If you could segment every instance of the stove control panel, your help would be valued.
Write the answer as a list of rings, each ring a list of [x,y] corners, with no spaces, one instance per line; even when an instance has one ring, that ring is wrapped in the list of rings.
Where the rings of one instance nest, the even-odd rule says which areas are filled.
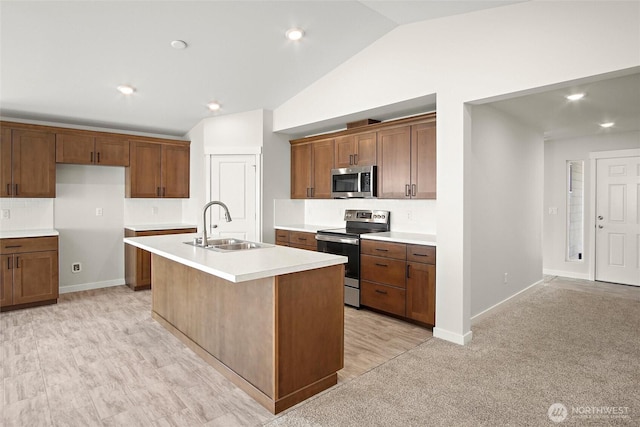
[[[351,222],[364,222],[385,223],[389,224],[390,215],[390,211],[374,210],[345,210],[344,220]]]

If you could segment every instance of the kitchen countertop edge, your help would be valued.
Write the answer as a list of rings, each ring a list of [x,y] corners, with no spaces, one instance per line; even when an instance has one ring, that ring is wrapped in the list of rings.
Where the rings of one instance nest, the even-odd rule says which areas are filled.
[[[165,223],[163,224],[145,224],[125,225],[124,228],[133,231],[155,231],[175,229],[180,229],[197,228],[197,224],[172,223]]]
[[[275,225],[274,228],[276,229],[292,231],[306,232],[310,232],[315,233],[320,230],[330,229],[341,228],[340,226],[320,225],[308,224],[291,224],[287,225]]]
[[[389,231],[391,232],[370,233],[361,235],[361,239],[395,242],[400,243],[433,246],[437,246],[437,242],[436,235],[405,232],[397,232]]]
[[[0,239],[21,238],[42,237],[59,236],[58,230],[54,229],[34,229],[32,230],[14,230],[0,231]]]

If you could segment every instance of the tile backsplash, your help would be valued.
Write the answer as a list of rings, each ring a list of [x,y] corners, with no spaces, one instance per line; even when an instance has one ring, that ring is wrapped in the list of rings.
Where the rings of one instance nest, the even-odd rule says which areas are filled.
[[[24,198],[2,198],[0,201],[0,209],[3,215],[0,215],[0,230],[7,231],[38,229],[54,229],[54,199],[48,199],[36,198],[32,199]],[[4,215],[8,211],[9,218],[5,218]]]

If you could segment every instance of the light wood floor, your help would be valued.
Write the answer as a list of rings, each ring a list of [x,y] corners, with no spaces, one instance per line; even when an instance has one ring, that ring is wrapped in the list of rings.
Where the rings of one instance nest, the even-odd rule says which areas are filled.
[[[248,426],[266,423],[276,418],[205,363],[150,317],[151,291],[133,292],[124,286],[61,295],[58,305],[0,313],[0,376],[3,380],[0,390],[0,427],[21,426],[214,426]],[[345,367],[340,372],[337,387],[431,338],[432,331],[368,311],[345,307]]]

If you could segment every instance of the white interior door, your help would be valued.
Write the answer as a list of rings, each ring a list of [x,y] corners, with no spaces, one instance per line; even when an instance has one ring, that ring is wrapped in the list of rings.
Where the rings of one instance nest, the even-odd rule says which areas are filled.
[[[257,223],[258,219],[256,207],[256,192],[257,188],[256,173],[256,165],[257,161],[255,155],[211,155],[210,160],[210,200],[218,200],[226,204],[229,210],[232,220],[231,222],[226,222],[223,209],[215,205],[210,208],[209,227],[210,236],[219,236],[239,238],[253,241],[258,240],[257,236],[258,228]],[[218,228],[212,228],[215,224]]]
[[[638,214],[640,199],[640,157],[624,157],[622,158],[598,159],[596,175],[596,280],[640,286],[640,219]]]

